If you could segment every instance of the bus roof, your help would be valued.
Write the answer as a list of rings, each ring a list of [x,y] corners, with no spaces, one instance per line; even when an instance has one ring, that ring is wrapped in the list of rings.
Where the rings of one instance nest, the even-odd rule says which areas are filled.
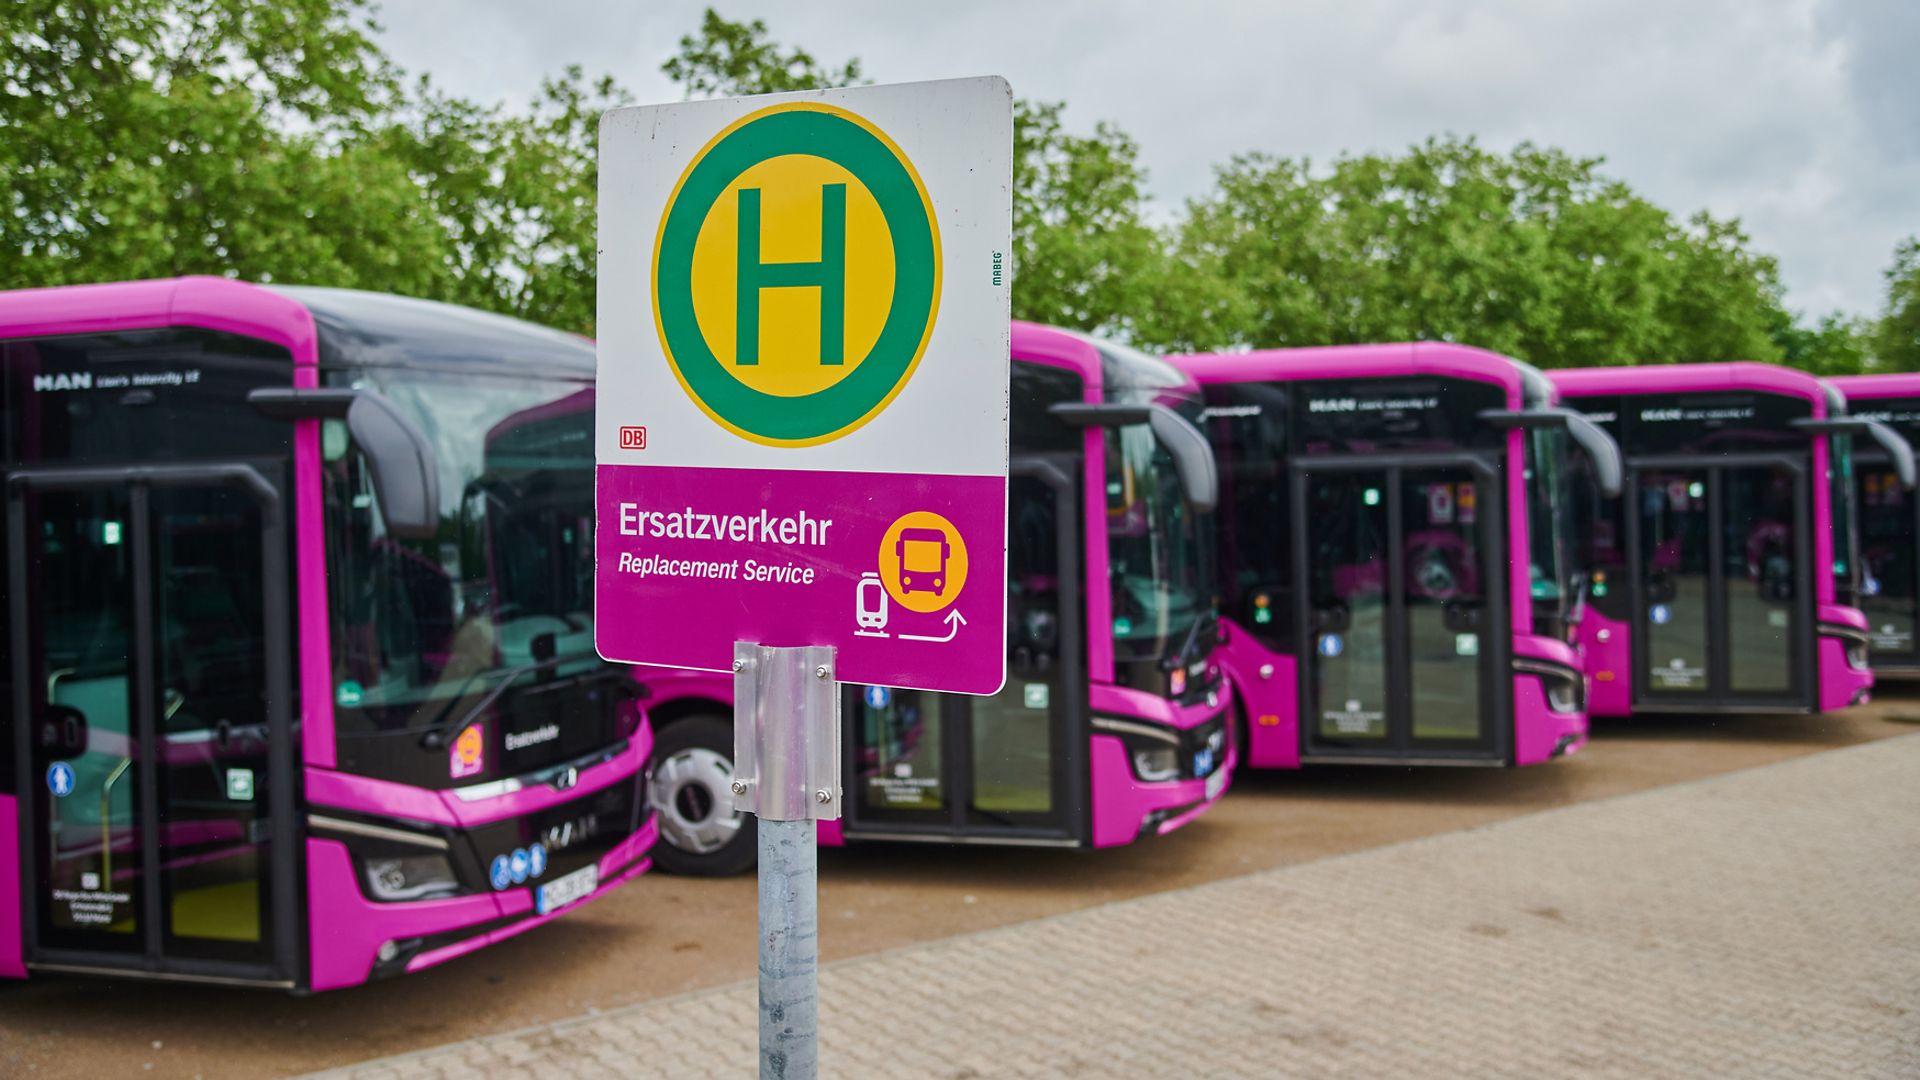
[[[349,289],[278,285],[265,287],[308,308],[319,330],[320,360],[323,365],[388,366],[442,366],[499,373],[534,374],[590,379],[595,375],[595,349],[591,340],[518,319],[445,303]]]
[[[1877,374],[1832,377],[1828,380],[1850,399],[1857,399],[1920,396],[1920,373],[1887,373]]]
[[[287,347],[295,364],[448,365],[481,370],[530,372],[591,380],[595,370],[594,347],[587,339],[511,318],[449,304],[348,289],[258,285],[209,275],[179,278],[19,290],[0,293],[0,338],[39,337],[190,326],[252,337]]]
[[[1662,364],[1555,370],[1548,374],[1563,395],[1634,394],[1743,390],[1766,392],[1807,399],[1825,407],[1827,400],[1821,379],[1806,372],[1773,364],[1745,361],[1698,364]]]
[[[1517,407],[1530,397],[1551,404],[1552,390],[1536,369],[1511,357],[1472,347],[1440,342],[1416,342],[1256,350],[1232,354],[1191,354],[1169,358],[1203,384],[1281,379],[1292,380],[1389,377],[1409,375],[1447,376],[1495,384],[1507,389],[1511,403]]]
[[[1194,383],[1187,373],[1170,363],[1133,348],[1083,333],[1019,320],[1012,322],[1011,351],[1012,358],[1074,370],[1090,386],[1104,390],[1137,389],[1157,390],[1190,388]]]
[[[0,338],[41,337],[175,327],[193,327],[242,335],[286,346],[295,365],[313,365],[318,353],[313,315],[299,303],[251,284],[218,277],[190,276],[168,279],[41,288],[0,292]]]

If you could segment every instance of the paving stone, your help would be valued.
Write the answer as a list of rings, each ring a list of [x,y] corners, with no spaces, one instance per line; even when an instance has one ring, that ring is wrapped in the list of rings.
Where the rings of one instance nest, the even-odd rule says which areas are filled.
[[[1920,890],[1920,734],[1124,902],[824,966],[820,977],[823,1075],[1090,1077],[1473,1075],[1483,1077],[1912,1077],[1920,1074],[1920,935],[1910,905]],[[469,1074],[478,1060],[533,1075],[751,1075],[757,1066],[755,986],[747,982],[319,1074],[337,1080]]]

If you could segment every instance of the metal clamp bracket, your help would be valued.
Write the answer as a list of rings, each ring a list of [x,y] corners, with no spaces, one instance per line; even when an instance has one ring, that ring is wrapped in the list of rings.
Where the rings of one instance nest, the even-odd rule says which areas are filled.
[[[839,820],[843,795],[840,783],[841,716],[839,687],[834,678],[835,650],[830,646],[774,647],[736,641],[734,653],[734,809],[771,821]]]

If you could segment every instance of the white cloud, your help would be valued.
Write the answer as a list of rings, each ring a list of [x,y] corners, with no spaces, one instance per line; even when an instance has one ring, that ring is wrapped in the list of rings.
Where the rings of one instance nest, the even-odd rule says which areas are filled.
[[[1024,0],[932,5],[866,0],[798,5],[751,0],[722,7],[728,18],[763,18],[778,42],[805,47],[827,63],[858,55],[872,77],[887,82],[999,72],[1025,97],[1066,100],[1075,126],[1111,119],[1139,140],[1163,213],[1208,188],[1213,165],[1247,149],[1326,160],[1344,151],[1395,150],[1439,132],[1473,135],[1500,150],[1526,139],[1608,159],[1608,170],[1675,212],[1740,216],[1760,248],[1778,256],[1796,308],[1877,311],[1883,270],[1897,239],[1920,231],[1920,72],[1911,55],[1920,38],[1920,4],[1912,0],[1614,0],[1610,3],[1485,0],[1185,0]],[[447,90],[485,100],[525,101],[543,76],[571,63],[614,75],[646,102],[679,96],[658,69],[706,6],[697,0],[626,4],[562,0],[393,0],[382,14],[388,48],[408,70],[430,72]]]

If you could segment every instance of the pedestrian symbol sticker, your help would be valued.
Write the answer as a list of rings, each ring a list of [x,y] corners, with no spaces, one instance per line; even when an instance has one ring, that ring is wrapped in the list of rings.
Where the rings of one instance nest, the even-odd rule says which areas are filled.
[[[71,794],[75,787],[75,772],[67,762],[55,762],[48,767],[46,774],[46,781],[49,792],[56,798],[64,798]]]
[[[1327,634],[1320,637],[1318,645],[1318,650],[1321,656],[1328,658],[1340,657],[1344,650],[1344,643],[1342,637],[1337,634]]]
[[[754,111],[720,132],[687,165],[662,214],[653,257],[652,298],[665,359],[688,396],[713,420],[742,438],[772,446],[818,446],[856,430],[888,407],[914,373],[931,336],[941,292],[940,236],[926,187],[903,151],[879,128],[847,109],[817,101],[795,101]]]
[[[530,856],[526,849],[522,848],[513,850],[509,858],[509,865],[512,881],[517,884],[527,881],[530,870]]]
[[[865,692],[865,700],[868,706],[875,709],[886,709],[891,701],[891,695],[888,688],[879,686],[868,686]]]
[[[1650,608],[1649,615],[1651,622],[1657,625],[1667,625],[1671,620],[1671,609],[1665,604],[1655,604]]]
[[[528,873],[530,877],[537,878],[545,874],[548,858],[546,848],[541,844],[537,843],[532,845],[527,849],[528,863]]]

